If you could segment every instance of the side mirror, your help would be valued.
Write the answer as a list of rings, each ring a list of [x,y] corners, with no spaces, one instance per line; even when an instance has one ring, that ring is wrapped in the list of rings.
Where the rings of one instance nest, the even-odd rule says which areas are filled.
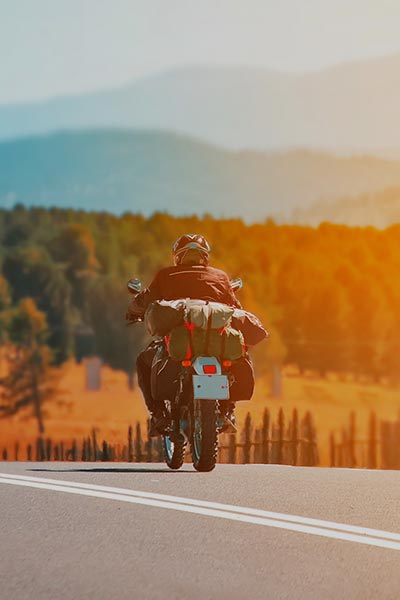
[[[139,279],[133,278],[135,279],[130,279],[127,283],[127,287],[129,292],[134,295],[138,295],[140,293],[141,289],[141,283]]]
[[[239,277],[232,279],[230,283],[231,284],[231,288],[235,291],[240,290],[243,286],[243,282],[241,278]]]

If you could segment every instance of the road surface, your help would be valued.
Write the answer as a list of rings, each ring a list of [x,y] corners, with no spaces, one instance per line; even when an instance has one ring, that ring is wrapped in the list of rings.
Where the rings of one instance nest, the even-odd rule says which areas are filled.
[[[126,600],[161,600],[346,599],[400,599],[400,472],[301,468],[267,465],[219,465],[213,473],[198,474],[187,464],[180,472],[172,472],[161,464],[77,463],[20,463],[2,462],[0,469],[0,600],[60,600],[67,599]]]

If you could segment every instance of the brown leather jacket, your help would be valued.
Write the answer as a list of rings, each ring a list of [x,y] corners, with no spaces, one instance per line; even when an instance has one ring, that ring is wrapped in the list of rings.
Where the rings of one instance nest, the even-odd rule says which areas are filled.
[[[151,302],[158,300],[173,300],[183,298],[187,298],[220,302],[232,306],[241,307],[231,287],[229,278],[224,271],[209,266],[197,265],[179,265],[165,268],[159,271],[150,286],[139,294],[132,302],[128,312],[137,315],[143,314]]]

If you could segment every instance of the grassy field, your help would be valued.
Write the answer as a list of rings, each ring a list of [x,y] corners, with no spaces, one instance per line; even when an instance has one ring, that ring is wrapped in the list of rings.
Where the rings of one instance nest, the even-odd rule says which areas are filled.
[[[365,437],[369,411],[374,410],[380,418],[391,419],[397,418],[400,407],[400,389],[350,381],[340,381],[335,376],[325,379],[298,376],[287,370],[283,376],[283,393],[281,398],[272,398],[269,393],[269,386],[266,380],[258,381],[253,401],[239,403],[236,411],[240,427],[243,423],[247,412],[251,412],[255,423],[261,422],[264,409],[268,407],[274,419],[281,405],[287,416],[296,406],[301,417],[307,410],[312,412],[317,428],[322,464],[327,464],[329,431],[338,431],[347,424],[350,411],[357,411],[359,437]],[[57,441],[87,436],[93,426],[97,429],[99,438],[114,442],[125,441],[128,425],[139,421],[146,427],[147,412],[137,385],[132,392],[127,387],[126,374],[103,367],[101,390],[88,392],[85,388],[85,367],[71,362],[64,366],[60,380],[58,401],[48,405],[46,409],[46,435]],[[26,412],[0,421],[0,449],[6,446],[11,448],[17,439],[22,445],[31,442],[37,437],[36,421]]]

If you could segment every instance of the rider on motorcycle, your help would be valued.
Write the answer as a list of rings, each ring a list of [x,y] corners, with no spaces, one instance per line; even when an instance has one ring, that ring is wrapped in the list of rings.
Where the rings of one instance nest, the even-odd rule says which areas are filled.
[[[138,294],[129,307],[127,314],[127,319],[143,315],[149,305],[156,300],[176,300],[182,298],[186,298],[218,302],[239,308],[242,308],[231,287],[230,280],[224,271],[209,266],[209,254],[211,249],[207,241],[201,234],[185,234],[178,238],[172,248],[174,265],[160,270],[149,287]],[[162,406],[157,406],[151,394],[151,365],[157,349],[157,344],[153,342],[143,351],[138,355],[137,362],[138,381],[148,409],[151,415],[150,435],[157,435],[163,432],[166,425],[165,418]],[[230,417],[234,425],[233,408]]]

